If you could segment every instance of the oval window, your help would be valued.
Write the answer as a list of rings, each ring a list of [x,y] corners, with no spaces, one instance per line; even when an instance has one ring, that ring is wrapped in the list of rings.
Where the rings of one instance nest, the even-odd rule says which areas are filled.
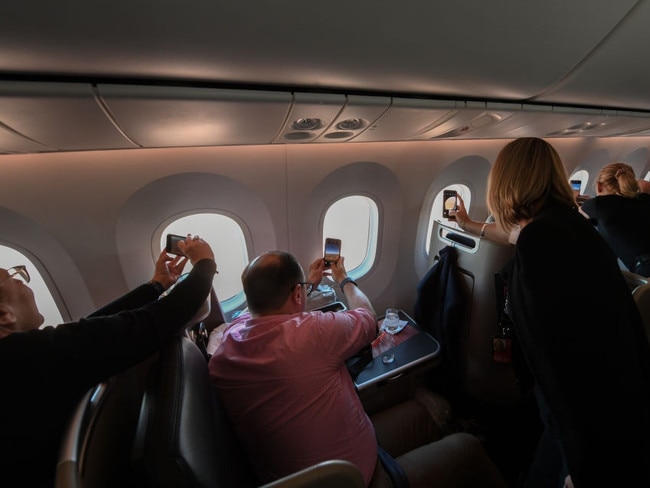
[[[166,234],[171,233],[181,235],[193,234],[199,236],[209,243],[215,255],[219,273],[215,275],[213,284],[215,292],[225,311],[231,311],[244,303],[245,299],[241,282],[241,273],[249,261],[246,242],[241,226],[233,219],[225,215],[214,213],[198,213],[184,216],[170,223],[163,231],[161,235],[161,249],[166,245]]]
[[[326,211],[323,223],[323,245],[327,237],[341,239],[341,253],[345,258],[345,266],[351,277],[358,278],[367,273],[374,263],[376,255],[378,235],[378,208],[375,202],[369,197],[357,195],[342,198],[333,203]]]
[[[30,278],[29,287],[33,292],[37,306],[44,319],[43,326],[53,325],[57,325],[63,322],[62,316],[51,292],[40,272],[31,259],[21,252],[13,248],[4,245],[0,245],[0,267],[6,269],[10,268],[17,265],[26,265]]]
[[[434,199],[429,217],[425,245],[425,251],[427,255],[429,254],[431,237],[434,221],[437,220],[442,222],[447,225],[457,228],[459,228],[455,221],[443,218],[443,211],[444,199],[443,194],[444,190],[454,190],[462,197],[467,212],[469,213],[471,206],[471,194],[469,189],[466,185],[458,184],[453,184],[446,187],[439,192]]]

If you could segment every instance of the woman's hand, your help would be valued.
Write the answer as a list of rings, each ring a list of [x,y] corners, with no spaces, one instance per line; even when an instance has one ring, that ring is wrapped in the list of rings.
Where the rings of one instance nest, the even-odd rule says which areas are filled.
[[[462,197],[457,193],[457,201],[456,210],[449,210],[449,220],[455,220],[460,228],[465,231],[468,223],[472,221],[469,217],[466,210]]]
[[[174,284],[182,274],[188,258],[184,256],[170,256],[163,250],[156,262],[154,273],[152,280],[158,282],[163,286],[165,290]]]

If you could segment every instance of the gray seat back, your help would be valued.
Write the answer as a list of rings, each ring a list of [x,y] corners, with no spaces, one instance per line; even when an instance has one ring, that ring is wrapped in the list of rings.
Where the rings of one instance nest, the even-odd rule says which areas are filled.
[[[495,363],[492,358],[492,338],[497,332],[498,313],[497,306],[497,291],[495,287],[495,274],[501,270],[513,256],[514,246],[499,243],[478,237],[436,221],[433,227],[430,244],[428,267],[435,265],[435,256],[443,247],[452,246],[457,249],[457,264],[467,289],[469,307],[464,319],[465,323],[461,324],[461,375],[464,391],[472,397],[491,404],[514,404],[519,402],[521,398],[512,367],[508,365]]]

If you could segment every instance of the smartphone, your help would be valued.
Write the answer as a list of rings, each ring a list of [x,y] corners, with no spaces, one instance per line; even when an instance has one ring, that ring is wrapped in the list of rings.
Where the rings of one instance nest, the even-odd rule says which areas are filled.
[[[324,255],[325,266],[328,267],[334,262],[337,262],[340,256],[341,248],[341,240],[333,238],[326,238],[325,242]]]
[[[570,181],[571,187],[577,194],[580,194],[581,188],[581,180],[572,180]]]
[[[166,252],[171,254],[184,256],[184,254],[178,246],[178,242],[186,240],[186,236],[177,235],[173,234],[167,234],[166,239]]]
[[[443,190],[443,218],[450,218],[449,211],[457,209],[457,192],[454,190]]]

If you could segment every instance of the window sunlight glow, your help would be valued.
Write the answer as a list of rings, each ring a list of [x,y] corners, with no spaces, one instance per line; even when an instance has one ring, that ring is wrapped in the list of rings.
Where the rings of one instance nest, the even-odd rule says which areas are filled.
[[[7,246],[0,245],[0,267],[6,269],[14,266],[23,264],[27,266],[27,270],[30,276],[31,280],[27,286],[32,289],[38,309],[44,317],[44,326],[51,325],[58,325],[62,323],[63,319],[50,291],[44,281],[40,273],[31,260],[21,252]]]
[[[368,197],[356,195],[342,198],[331,205],[326,212],[323,224],[323,245],[327,237],[342,239],[341,254],[345,259],[345,266],[351,276],[358,278],[369,271],[375,260],[378,236],[378,209],[376,203]]]

